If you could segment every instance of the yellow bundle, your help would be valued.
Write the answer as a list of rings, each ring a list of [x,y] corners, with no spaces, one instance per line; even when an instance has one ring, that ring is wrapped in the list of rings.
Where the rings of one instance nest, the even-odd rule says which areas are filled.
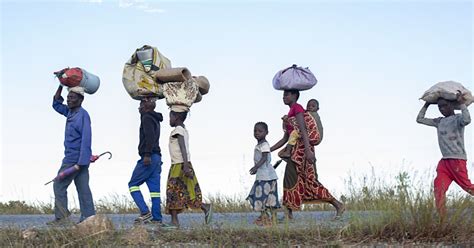
[[[145,45],[144,46],[136,50],[125,64],[123,72],[122,81],[126,90],[133,99],[140,100],[145,97],[154,97],[163,98],[163,85],[158,84],[154,74],[161,69],[171,68],[171,61],[159,52],[157,48]]]

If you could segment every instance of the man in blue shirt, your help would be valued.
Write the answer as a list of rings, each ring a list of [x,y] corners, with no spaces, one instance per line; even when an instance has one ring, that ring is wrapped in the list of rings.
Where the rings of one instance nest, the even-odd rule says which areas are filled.
[[[89,115],[87,111],[81,107],[84,97],[84,89],[79,87],[70,88],[67,97],[67,105],[62,104],[64,100],[61,94],[63,86],[59,86],[54,97],[52,107],[60,114],[66,117],[65,137],[64,144],[65,150],[61,168],[58,173],[70,167],[75,166],[78,170],[70,175],[62,179],[54,181],[55,209],[55,220],[48,224],[54,224],[66,221],[70,213],[68,209],[67,189],[73,180],[77,189],[81,214],[80,221],[90,216],[95,215],[95,210],[91,191],[89,185],[89,173],[88,168],[92,154],[91,149],[91,124]]]

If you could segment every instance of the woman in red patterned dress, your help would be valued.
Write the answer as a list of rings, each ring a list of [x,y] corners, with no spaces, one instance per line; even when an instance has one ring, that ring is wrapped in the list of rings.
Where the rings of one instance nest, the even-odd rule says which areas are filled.
[[[271,151],[275,151],[281,147],[288,141],[291,131],[296,130],[300,132],[300,137],[291,152],[291,158],[287,160],[287,165],[285,170],[283,186],[284,186],[283,199],[283,204],[288,210],[288,218],[293,220],[293,210],[299,210],[302,204],[306,204],[319,203],[323,202],[332,204],[337,209],[336,218],[340,218],[345,209],[344,204],[335,199],[323,185],[318,180],[315,165],[314,145],[317,144],[320,137],[316,122],[309,114],[305,112],[303,107],[297,103],[299,96],[299,90],[285,90],[283,96],[283,102],[290,107],[285,127],[285,134],[281,140],[271,147]]]

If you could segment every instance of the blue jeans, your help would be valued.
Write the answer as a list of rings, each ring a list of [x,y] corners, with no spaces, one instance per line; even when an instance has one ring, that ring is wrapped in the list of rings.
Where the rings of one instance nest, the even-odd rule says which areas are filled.
[[[151,199],[152,203],[152,212],[153,220],[162,221],[161,206],[160,180],[161,172],[161,167],[162,163],[160,155],[155,153],[151,155],[151,164],[147,165],[143,165],[143,157],[139,160],[138,160],[129,183],[128,184],[130,193],[134,201],[139,209],[141,214],[145,214],[149,212],[149,208],[145,202],[142,193],[138,187],[144,183],[146,183],[150,192]]]
[[[81,214],[80,221],[81,221],[88,217],[96,214],[94,206],[92,194],[89,185],[89,174],[88,167],[81,167],[81,169],[61,180],[55,180],[53,185],[55,198],[55,206],[54,210],[56,219],[62,219],[68,217],[70,214],[68,207],[67,189],[73,180],[75,184],[78,194],[79,201]],[[74,166],[71,164],[62,164],[61,168],[59,169],[58,173],[69,167]]]

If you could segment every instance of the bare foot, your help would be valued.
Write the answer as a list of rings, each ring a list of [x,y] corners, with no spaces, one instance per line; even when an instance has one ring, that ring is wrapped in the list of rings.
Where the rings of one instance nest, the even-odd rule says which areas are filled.
[[[343,203],[339,202],[338,203],[336,207],[336,213],[335,220],[337,220],[341,219],[342,216],[346,209],[345,210],[345,205]]]
[[[171,210],[171,224],[177,227],[179,227],[178,212],[175,210]]]
[[[294,216],[293,218],[293,212],[290,208],[289,210],[288,208],[287,217],[289,220],[293,220]]]

